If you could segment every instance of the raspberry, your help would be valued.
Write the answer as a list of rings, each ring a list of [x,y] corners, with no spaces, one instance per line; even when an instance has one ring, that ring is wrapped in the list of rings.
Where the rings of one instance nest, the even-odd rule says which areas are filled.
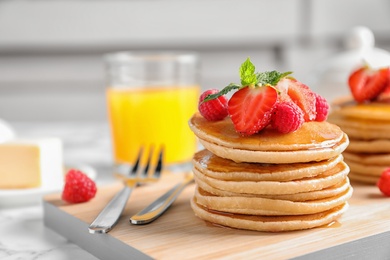
[[[70,203],[77,203],[89,201],[91,199],[95,196],[97,190],[95,182],[86,175],[78,170],[72,169],[68,171],[65,177],[65,184],[64,189],[62,195],[62,199]]]
[[[325,121],[327,118],[329,110],[329,105],[324,97],[316,93],[314,93],[316,97],[316,116],[315,121]]]
[[[284,101],[282,102],[278,102],[275,106],[272,117],[271,122],[271,126],[280,132],[286,134],[295,131],[301,127],[304,122],[304,114],[302,110],[295,103],[291,101]]]
[[[199,111],[203,117],[210,121],[216,121],[224,119],[228,114],[228,107],[227,103],[228,103],[227,99],[223,96],[220,96],[217,98],[204,102],[202,101],[209,95],[214,94],[219,92],[220,91],[216,89],[213,89],[203,92],[199,99],[198,108]]]
[[[387,169],[383,171],[380,178],[377,183],[377,185],[380,190],[384,195],[389,196],[390,196],[390,168],[387,168]]]

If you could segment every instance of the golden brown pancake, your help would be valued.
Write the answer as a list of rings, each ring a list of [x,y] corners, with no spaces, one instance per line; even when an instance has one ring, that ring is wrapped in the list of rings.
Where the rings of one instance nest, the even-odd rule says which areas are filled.
[[[328,120],[333,123],[341,127],[342,130],[351,138],[361,139],[365,140],[382,139],[390,139],[390,121],[378,120],[368,119],[364,119],[352,117],[346,117],[336,113],[343,110],[337,110],[329,116]]]
[[[291,151],[331,147],[339,143],[343,137],[343,133],[339,127],[325,122],[307,122],[297,131],[287,134],[283,134],[268,127],[256,134],[249,136],[243,136],[236,132],[230,118],[218,121],[209,121],[204,118],[197,112],[190,120],[189,125],[195,134],[202,139],[228,147],[233,147],[239,149],[245,149],[257,151]]]
[[[272,194],[291,194],[312,191],[321,190],[339,183],[347,177],[350,168],[343,162],[341,162],[334,167],[314,177],[304,178],[298,180],[288,181],[261,181],[257,182],[249,181],[228,181],[212,178],[202,173],[200,169],[194,168],[193,170],[196,180],[200,180],[215,188],[222,190],[236,193],[257,194],[269,195]]]
[[[384,170],[390,166],[385,166],[369,165],[352,161],[345,160],[347,161],[344,162],[348,163],[349,166],[351,171],[357,174],[360,174],[370,176],[376,176],[379,178]]]
[[[250,215],[227,213],[209,210],[197,203],[197,199],[194,197],[191,201],[191,206],[197,216],[202,219],[220,225],[234,228],[270,232],[277,232],[307,229],[322,226],[328,224],[338,219],[348,208],[348,204],[346,203],[331,209],[324,212],[312,214],[304,215],[271,216],[266,216]]]
[[[383,139],[367,140],[361,140],[352,138],[351,140],[350,138],[350,143],[346,150],[347,151],[351,153],[355,152],[360,153],[390,153],[390,140]]]
[[[365,165],[378,166],[385,166],[390,167],[390,154],[388,153],[375,153],[370,154],[362,153],[356,153],[344,152],[345,161],[346,160],[356,163]]]
[[[269,127],[264,129],[258,133],[250,136],[243,136],[236,132],[232,123],[229,118],[219,121],[208,121],[199,114],[195,114],[189,121],[189,125],[192,130],[197,136],[205,148],[220,157],[232,160],[236,162],[273,163],[281,164],[302,162],[319,161],[328,159],[336,156],[346,149],[349,142],[348,138],[338,126],[325,122],[305,122],[302,127],[296,131],[288,134],[283,134]]]
[[[206,175],[213,178],[221,180],[232,181],[284,181],[295,180],[303,178],[312,177],[332,168],[343,160],[342,154],[330,159],[318,162],[287,164],[282,165],[278,164],[252,163],[237,163],[233,161],[219,157],[205,149],[198,152],[194,155],[193,162],[194,167],[200,169]]]
[[[246,197],[258,197],[272,199],[288,200],[291,201],[302,202],[312,200],[317,200],[332,197],[342,193],[349,189],[350,185],[349,179],[345,178],[342,182],[336,184],[321,190],[306,192],[291,194],[271,194],[271,195],[238,193],[220,190],[211,186],[199,179],[196,180],[197,185],[202,189],[214,195],[226,197],[233,197],[237,196]]]
[[[390,105],[387,103],[374,102],[357,104],[355,101],[354,103],[350,97],[349,100],[341,100],[341,102],[337,101],[333,102],[332,113],[330,114],[335,114],[340,115],[344,117],[349,117],[361,119],[373,120],[386,121],[390,121]]]
[[[341,154],[349,144],[349,138],[338,126],[325,122],[307,122],[297,131],[287,134],[282,134],[268,126],[256,134],[249,136],[244,136],[236,132],[230,118],[219,121],[208,121],[199,114],[195,114],[189,121],[189,125],[205,149],[196,153],[193,159],[193,172],[197,187],[191,205],[196,215],[205,220],[220,225],[237,228],[271,232],[306,229],[328,224],[341,216],[348,206],[347,201],[351,196],[352,192],[348,177],[349,169]]]
[[[378,182],[379,178],[378,176],[374,176],[365,174],[359,174],[351,171],[349,174],[349,178],[353,181],[370,184],[376,184]]]
[[[317,200],[313,200],[301,202],[296,202],[288,200],[273,199],[257,197],[243,197],[239,196],[231,197],[220,197],[207,192],[198,187],[195,192],[195,197],[198,204],[208,209],[229,213],[233,213],[251,215],[276,216],[289,215],[300,215],[317,213],[325,211],[338,206],[346,202],[352,196],[352,188],[350,187],[345,191],[332,197]]]
[[[329,121],[340,126],[340,128],[350,137],[350,143],[345,152],[344,151],[345,162],[350,166],[351,170],[350,176],[351,180],[369,183],[376,183],[383,171],[390,166],[390,104],[386,103],[371,102],[358,104],[349,97],[349,100],[345,99],[337,102],[328,118]]]

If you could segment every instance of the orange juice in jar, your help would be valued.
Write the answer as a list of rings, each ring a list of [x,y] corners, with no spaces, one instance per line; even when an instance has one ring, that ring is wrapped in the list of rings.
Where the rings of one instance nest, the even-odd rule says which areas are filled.
[[[169,164],[179,164],[189,162],[197,148],[196,138],[190,130],[187,123],[192,114],[196,111],[200,89],[197,83],[197,72],[198,60],[196,54],[162,53],[116,53],[107,56],[109,83],[106,93],[109,119],[111,130],[113,154],[116,165],[133,164],[141,146],[146,152],[152,147],[157,150],[162,146],[164,147],[164,163]]]

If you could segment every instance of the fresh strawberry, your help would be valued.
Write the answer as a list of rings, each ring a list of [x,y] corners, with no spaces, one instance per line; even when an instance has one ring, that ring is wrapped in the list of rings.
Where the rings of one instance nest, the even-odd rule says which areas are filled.
[[[348,81],[349,86],[352,94],[354,98],[357,102],[361,102],[368,101],[375,99],[386,87],[388,83],[389,79],[390,70],[388,67],[379,69],[373,69],[366,65],[357,69],[350,74]]]
[[[284,78],[279,81],[277,88],[280,89],[285,89],[287,84],[287,94],[291,99],[295,103],[301,108],[304,114],[304,121],[310,121],[315,120],[316,116],[316,97],[314,93],[310,89],[308,86],[294,79],[290,78]],[[283,91],[281,95],[283,99]]]
[[[228,114],[227,104],[228,102],[225,96],[220,96],[214,99],[207,101],[204,102],[204,100],[207,96],[218,93],[220,91],[216,89],[210,89],[212,90],[207,90],[203,92],[199,99],[198,108],[199,111],[203,117],[210,121],[216,121],[224,119]]]
[[[97,190],[96,185],[93,180],[92,180],[86,175],[78,170],[72,169],[68,171],[65,177],[65,185],[62,194],[62,199],[70,203],[77,203],[89,201],[91,199],[95,196]]]
[[[327,118],[329,110],[329,105],[325,98],[320,95],[316,93],[314,93],[316,97],[316,116],[315,121],[325,121]]]
[[[387,103],[390,103],[390,80],[389,80],[386,86],[382,92],[377,96],[376,101]]]
[[[268,85],[263,86],[247,86],[242,88],[233,94],[228,103],[228,108],[229,114],[236,130],[243,135],[251,135],[258,132],[268,125],[270,122],[274,106],[277,100],[277,91],[272,87]]]
[[[390,168],[387,168],[387,169],[383,171],[377,183],[377,186],[384,195],[389,196],[390,196]]]
[[[290,101],[284,102],[277,102],[273,111],[271,122],[271,126],[280,132],[286,134],[295,131],[301,127],[304,122],[304,117],[303,112],[294,102]]]

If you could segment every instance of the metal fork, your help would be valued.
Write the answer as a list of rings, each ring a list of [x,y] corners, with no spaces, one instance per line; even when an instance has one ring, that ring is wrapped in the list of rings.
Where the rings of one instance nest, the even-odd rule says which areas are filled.
[[[164,194],[153,202],[148,206],[130,218],[130,223],[135,225],[146,224],[150,223],[155,220],[159,217],[170,207],[186,186],[194,182],[194,177],[192,173],[186,175],[183,181],[177,184]]]
[[[143,149],[141,148],[135,163],[130,172],[129,176],[125,178],[125,186],[106,206],[99,214],[94,221],[90,224],[89,229],[89,233],[93,234],[98,233],[106,233],[110,231],[115,225],[118,221],[124,209],[133,189],[140,183],[145,182],[151,181],[151,179],[156,180],[160,177],[163,165],[163,148],[161,148],[159,154],[158,161],[154,170],[152,178],[148,178],[149,168],[150,168],[153,151],[153,149],[150,150],[147,162],[144,169],[141,174],[141,176],[138,176],[139,167],[143,152]]]

